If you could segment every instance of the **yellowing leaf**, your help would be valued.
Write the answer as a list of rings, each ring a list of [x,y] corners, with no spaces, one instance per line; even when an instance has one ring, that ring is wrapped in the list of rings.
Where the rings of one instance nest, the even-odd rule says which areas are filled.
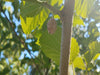
[[[73,63],[74,67],[74,68],[78,68],[84,70],[86,70],[85,64],[84,63],[82,57],[78,57],[76,58],[75,59]]]
[[[71,64],[78,55],[79,53],[79,48],[78,43],[75,38],[72,38],[71,41],[71,45],[70,58],[70,59]]]

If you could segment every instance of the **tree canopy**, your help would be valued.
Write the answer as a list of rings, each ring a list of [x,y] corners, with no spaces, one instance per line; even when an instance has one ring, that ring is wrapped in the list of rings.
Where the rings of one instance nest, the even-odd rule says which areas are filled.
[[[64,7],[64,1],[62,0],[1,0],[0,3],[0,54],[0,75],[59,75],[60,56],[61,46],[62,27],[62,23],[60,13],[60,11],[62,11]],[[74,15],[73,13],[72,33],[70,53],[69,74],[70,75],[76,75],[80,74],[85,75],[100,75],[100,68],[99,70],[100,64],[100,58],[98,58],[100,55],[100,16],[100,1],[98,0],[75,0]],[[57,28],[53,35],[48,33],[47,25],[48,21],[53,17],[57,24]]]

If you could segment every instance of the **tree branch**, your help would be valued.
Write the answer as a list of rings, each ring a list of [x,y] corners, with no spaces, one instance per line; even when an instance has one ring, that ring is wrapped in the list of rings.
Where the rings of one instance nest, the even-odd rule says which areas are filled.
[[[69,62],[70,50],[71,36],[72,23],[73,17],[74,8],[75,0],[65,0],[65,4],[63,10],[61,12],[61,17],[60,15],[62,22],[62,33],[61,46],[61,51],[60,64],[60,75],[68,75],[68,70]]]
[[[41,2],[37,1],[38,3],[47,8],[55,14],[56,14],[60,15],[60,11],[46,2]]]
[[[28,52],[33,59],[33,56],[36,57],[33,54],[31,55],[31,53],[30,50],[27,48],[27,46],[25,45],[25,41],[21,39],[20,38],[15,31],[13,23],[7,18],[7,16],[2,8],[2,6],[0,2],[0,10],[1,10],[1,12],[3,12],[4,15],[7,20],[8,21],[15,35],[23,45],[25,49],[28,51]],[[40,61],[40,59],[36,58],[39,61],[43,64],[43,62],[42,61]],[[40,70],[37,67],[38,71],[40,72]],[[37,66],[37,64],[36,63],[34,63]],[[34,62],[34,60],[33,61]],[[40,73],[40,74],[42,74]],[[33,56],[32,56],[33,55]]]

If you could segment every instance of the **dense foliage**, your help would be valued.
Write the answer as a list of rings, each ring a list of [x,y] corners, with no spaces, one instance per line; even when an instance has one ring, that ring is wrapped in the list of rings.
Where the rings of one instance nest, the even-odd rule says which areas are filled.
[[[24,75],[22,74],[29,75],[59,75],[59,69],[60,53],[61,37],[62,23],[61,23],[59,15],[55,14],[45,7],[45,1],[52,6],[56,8],[60,11],[63,7],[63,0],[41,0],[40,2],[36,0],[9,0],[4,0],[0,1],[0,51],[0,75]],[[87,75],[85,74],[92,75],[100,75],[100,71],[98,71],[100,66],[100,59],[97,58],[100,56],[100,39],[99,41],[100,35],[99,25],[100,19],[100,4],[99,6],[100,2],[99,0],[75,0],[75,9],[73,23],[73,30],[71,44],[70,63],[70,68],[69,72],[77,75],[80,74]],[[53,34],[49,34],[47,28],[47,23],[50,18],[52,18],[52,16],[54,17],[57,23],[57,29],[55,33]],[[6,4],[10,4],[10,6],[8,5]]]

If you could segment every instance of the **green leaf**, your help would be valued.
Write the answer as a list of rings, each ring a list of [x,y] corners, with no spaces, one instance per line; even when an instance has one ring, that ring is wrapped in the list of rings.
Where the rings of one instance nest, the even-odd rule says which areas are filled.
[[[11,46],[8,42],[4,47],[0,49],[0,51],[5,50],[11,47]]]
[[[100,60],[97,60],[96,63],[99,67],[100,65]]]
[[[43,35],[41,35],[40,40],[41,49],[42,49],[46,56],[47,56],[53,60],[54,62],[55,60],[55,63],[59,65],[60,54],[60,50],[61,38],[61,28],[59,27],[57,27],[57,29],[55,33],[51,35],[51,34],[48,33],[47,28],[43,33]]]
[[[14,2],[12,2],[13,8],[14,8],[14,12],[13,12],[15,15],[16,18],[17,16],[19,20],[19,15],[20,17],[18,10],[20,8],[20,4],[18,0],[14,0]]]
[[[87,65],[87,69],[89,72],[92,68],[93,70],[93,66],[94,67],[92,63],[88,63]]]
[[[47,10],[44,6],[44,8],[41,6],[39,6],[41,5],[36,2],[27,1],[26,3],[25,1],[25,6],[23,3],[21,6],[21,14],[22,18],[21,16],[21,22],[22,28],[25,34],[30,34],[31,31],[38,27],[41,28],[41,27],[46,19],[47,19],[49,14],[49,10]],[[26,18],[26,22],[25,24],[25,20]],[[29,24],[28,25],[28,23],[29,23]],[[25,30],[25,28],[26,28],[26,29]]]
[[[93,41],[93,42],[89,44],[89,48],[92,56],[93,57],[98,53],[100,52],[100,42]]]
[[[53,34],[52,35],[48,33],[47,29],[43,31],[42,36],[41,34],[40,40],[41,50],[44,52],[46,56],[50,58],[54,61],[55,61],[56,64],[59,65],[60,57],[60,51],[61,47],[60,49],[61,45],[61,27],[58,26],[56,32]],[[73,61],[75,59],[79,52],[79,47],[77,42],[73,37],[72,39],[71,47],[71,51],[70,60]]]
[[[75,6],[76,14],[84,18],[86,18],[91,11],[92,8],[94,3],[94,0],[75,0]]]
[[[27,2],[23,1],[21,4],[21,9],[20,7],[21,13],[20,11],[22,18],[23,16],[25,20],[26,17],[33,17],[40,13],[42,9],[42,6],[36,2],[32,1],[25,1]]]
[[[87,67],[88,72],[89,71],[93,68],[93,64],[91,63],[92,59],[92,55],[91,55],[90,51],[88,51],[84,54],[85,60],[86,65]]]
[[[70,59],[71,64],[78,55],[79,53],[79,48],[78,43],[75,38],[72,38],[71,41],[71,45],[70,58]]]
[[[84,55],[84,56],[86,60],[87,64],[91,64],[90,63],[92,59],[92,57],[90,51],[87,51]]]
[[[82,57],[78,57],[74,60],[73,64],[75,68],[80,68],[78,69],[86,70],[85,64],[84,63]]]
[[[89,17],[93,17],[91,18],[95,19],[96,23],[99,23],[100,21],[100,15],[99,11],[100,7],[99,3],[100,3],[98,0],[96,0],[96,3],[95,1],[93,8],[92,6],[92,10],[90,14],[89,13]]]
[[[100,53],[99,54],[100,50],[100,43],[96,41],[93,41],[93,42],[89,44],[89,48],[90,50],[85,53],[84,56],[86,60],[87,65],[87,69],[90,71],[93,67],[93,64],[91,64],[92,59],[93,60],[95,60],[99,57]]]
[[[4,17],[0,16],[0,23],[4,23],[2,24],[7,28],[9,28],[9,26],[8,22]]]
[[[4,66],[0,64],[0,70],[1,72],[4,68]]]

